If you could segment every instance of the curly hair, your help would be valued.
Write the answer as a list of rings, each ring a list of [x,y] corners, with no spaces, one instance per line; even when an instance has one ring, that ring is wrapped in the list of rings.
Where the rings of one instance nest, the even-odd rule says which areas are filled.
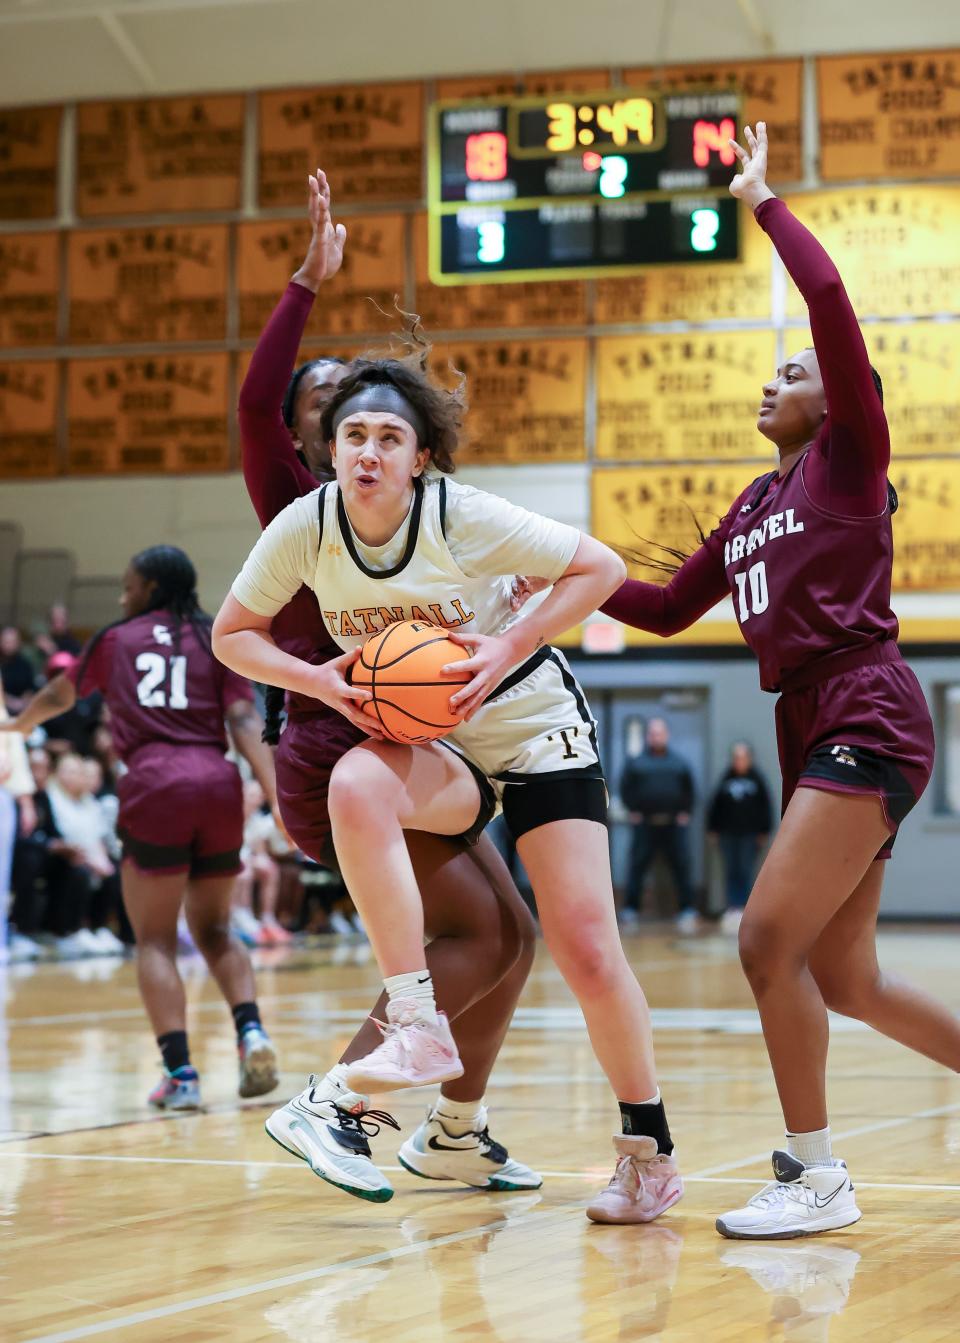
[[[404,313],[398,309],[408,324],[401,338],[401,349],[380,357],[374,352],[354,359],[349,366],[349,370],[322,411],[321,433],[328,441],[333,439],[333,423],[337,410],[353,395],[366,387],[385,384],[394,387],[418,410],[427,426],[425,441],[418,445],[430,451],[430,464],[441,472],[449,474],[455,470],[454,458],[459,444],[467,407],[466,376],[457,371],[455,386],[449,390],[434,382],[429,373],[429,357],[432,347],[424,335],[417,315]]]

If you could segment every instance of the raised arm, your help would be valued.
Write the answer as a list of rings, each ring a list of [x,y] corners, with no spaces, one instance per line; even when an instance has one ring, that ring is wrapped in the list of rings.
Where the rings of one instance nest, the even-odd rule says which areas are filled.
[[[332,226],[329,205],[329,190],[324,173],[308,177],[311,242],[302,266],[295,274],[258,340],[240,393],[238,407],[244,479],[259,520],[264,526],[291,501],[315,488],[316,481],[298,458],[282,415],[282,403],[297,360],[297,354],[319,285],[339,270],[346,233],[343,225]]]
[[[886,475],[890,458],[889,432],[863,337],[852,306],[836,266],[819,242],[766,185],[767,136],[764,122],[758,122],[756,135],[746,126],[747,150],[735,146],[744,169],[731,185],[731,191],[753,209],[758,223],[766,231],[807,305],[811,329],[829,414],[816,440],[813,467],[806,480],[817,502],[834,510],[857,513],[881,511],[886,498]]]

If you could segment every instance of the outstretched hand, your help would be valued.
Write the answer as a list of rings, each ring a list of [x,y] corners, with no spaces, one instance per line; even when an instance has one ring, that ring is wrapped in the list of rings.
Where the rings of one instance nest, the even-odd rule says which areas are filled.
[[[341,267],[346,236],[346,230],[343,224],[333,224],[330,209],[330,189],[324,172],[318,168],[315,175],[308,175],[308,217],[313,232],[305,259],[293,278],[298,283],[316,293],[321,283],[335,275]]]
[[[764,200],[773,198],[774,194],[766,184],[768,157],[768,142],[766,122],[758,121],[755,134],[750,125],[744,126],[743,132],[747,147],[743,148],[737,141],[731,139],[730,143],[741,165],[741,171],[734,176],[729,188],[733,196],[744,201],[751,209],[755,209]]]

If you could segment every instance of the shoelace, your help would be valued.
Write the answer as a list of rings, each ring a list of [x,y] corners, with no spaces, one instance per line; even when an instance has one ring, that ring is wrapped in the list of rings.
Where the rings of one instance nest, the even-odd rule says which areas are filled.
[[[487,1126],[481,1131],[474,1131],[480,1143],[486,1147],[486,1155],[499,1164],[505,1164],[508,1159],[508,1152],[506,1148],[491,1138]]]
[[[345,1131],[358,1133],[366,1138],[378,1136],[384,1124],[400,1132],[401,1126],[389,1113],[373,1109],[355,1113],[342,1109],[333,1102],[339,1125]]]
[[[803,1187],[796,1183],[775,1182],[770,1184],[749,1200],[750,1206],[763,1207],[769,1207],[785,1200],[800,1202],[806,1202]]]

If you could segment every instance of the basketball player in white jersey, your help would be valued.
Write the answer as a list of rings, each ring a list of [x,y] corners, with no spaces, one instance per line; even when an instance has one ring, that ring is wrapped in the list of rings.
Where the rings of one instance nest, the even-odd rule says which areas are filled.
[[[337,480],[288,506],[263,533],[223,604],[214,627],[214,651],[240,674],[313,696],[331,704],[370,734],[372,740],[348,752],[334,769],[329,791],[330,820],[341,872],[365,923],[389,996],[384,1043],[350,1066],[346,1085],[364,1093],[458,1077],[462,1068],[444,1014],[438,1011],[424,957],[422,905],[402,836],[404,828],[467,836],[480,833],[499,801],[536,895],[546,942],[583,1010],[594,1049],[620,1103],[622,1130],[614,1139],[618,1160],[613,1178],[587,1209],[596,1222],[649,1222],[681,1197],[682,1187],[656,1078],[648,1007],[619,942],[610,873],[605,791],[590,708],[563,658],[547,642],[586,617],[622,583],[625,566],[607,547],[573,529],[442,477],[452,472],[463,400],[431,383],[416,360],[357,360],[324,410],[322,432],[330,444]],[[473,676],[451,696],[451,708],[465,719],[443,743],[411,747],[385,740],[360,707],[370,694],[350,685],[346,676],[366,638],[399,619],[430,619],[471,650],[471,658],[449,670]],[[315,591],[327,628],[347,655],[317,668],[279,650],[270,637],[270,622],[303,583]],[[554,581],[544,599],[518,616],[511,609],[511,579],[515,573],[537,573]],[[415,1166],[415,1154],[401,1149],[401,1159]]]

